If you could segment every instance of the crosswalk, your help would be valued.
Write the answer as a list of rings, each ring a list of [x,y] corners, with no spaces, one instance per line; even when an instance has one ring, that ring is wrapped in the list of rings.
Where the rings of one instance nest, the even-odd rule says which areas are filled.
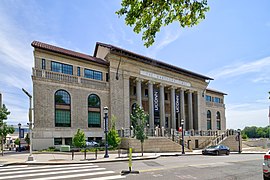
[[[37,166],[19,165],[14,166],[0,167],[0,180],[16,179],[31,180],[50,180],[67,179],[95,180],[108,180],[121,179],[126,177],[121,175],[120,174],[110,170],[106,170],[106,169],[93,164],[67,164],[65,165],[41,165]]]

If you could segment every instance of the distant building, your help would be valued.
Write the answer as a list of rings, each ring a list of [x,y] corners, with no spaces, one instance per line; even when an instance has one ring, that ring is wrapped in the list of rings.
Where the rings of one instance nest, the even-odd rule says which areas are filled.
[[[129,136],[131,124],[130,119],[130,114],[135,103],[139,104],[149,115],[148,127],[151,131],[156,127],[162,128],[169,131],[178,129],[180,125],[181,119],[185,119],[184,129],[193,133],[209,130],[226,130],[226,124],[224,98],[225,93],[214,90],[207,89],[208,81],[213,79],[209,77],[196,73],[159,61],[129,51],[112,45],[97,42],[93,56],[65,49],[40,42],[35,41],[31,43],[34,48],[34,65],[32,78],[33,82],[34,110],[33,149],[40,149],[63,144],[71,144],[71,139],[78,128],[83,130],[89,140],[93,139],[98,141],[104,138],[103,107],[108,106],[109,110],[109,117],[116,116],[116,128],[122,132],[124,136]]]

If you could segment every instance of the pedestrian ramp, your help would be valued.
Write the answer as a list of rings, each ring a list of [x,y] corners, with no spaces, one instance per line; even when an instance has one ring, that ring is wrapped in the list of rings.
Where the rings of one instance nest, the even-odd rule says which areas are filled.
[[[12,166],[0,167],[0,180],[16,179],[33,180],[52,180],[64,179],[97,180],[105,180],[122,179],[126,177],[121,175],[120,174],[110,170],[98,166],[93,164],[67,164],[65,165],[38,165],[33,166],[29,165],[20,165]]]

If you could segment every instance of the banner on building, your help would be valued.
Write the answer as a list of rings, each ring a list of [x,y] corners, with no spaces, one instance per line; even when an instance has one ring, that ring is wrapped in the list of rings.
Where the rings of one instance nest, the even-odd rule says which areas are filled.
[[[154,112],[159,112],[159,90],[155,89],[154,88],[153,92],[154,90],[153,95],[154,96],[153,99],[154,103],[153,101],[154,107]]]
[[[180,112],[180,98],[179,94],[176,94],[175,97],[175,112],[178,113]]]

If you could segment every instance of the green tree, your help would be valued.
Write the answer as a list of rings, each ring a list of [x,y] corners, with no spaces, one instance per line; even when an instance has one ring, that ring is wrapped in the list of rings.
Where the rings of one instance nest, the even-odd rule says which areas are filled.
[[[29,133],[27,133],[25,138],[24,138],[26,143],[28,144],[28,148],[30,144],[30,140]]]
[[[129,26],[134,26],[133,31],[138,34],[142,32],[142,40],[146,42],[143,44],[147,47],[151,46],[155,42],[156,33],[159,32],[162,26],[166,26],[174,22],[178,22],[182,28],[191,27],[198,24],[201,20],[205,19],[206,12],[210,9],[207,3],[207,0],[152,0],[122,0],[121,7],[116,13],[119,17],[121,16],[125,16],[125,23]]]
[[[78,148],[81,148],[86,146],[86,141],[85,141],[86,139],[84,131],[83,131],[79,129],[78,129],[75,135],[73,136],[72,141],[73,145]]]
[[[112,116],[111,121],[111,125],[110,129],[108,133],[108,144],[114,148],[118,147],[121,142],[121,139],[118,134],[115,128],[115,124],[116,118],[115,116]]]
[[[4,103],[2,107],[0,107],[0,131],[1,129],[0,133],[1,141],[2,157],[3,155],[4,149],[3,144],[4,146],[4,142],[3,142],[6,136],[4,133],[8,130],[4,128],[8,128],[7,127],[4,122],[4,120],[7,120],[8,116],[10,113],[6,107]]]
[[[19,145],[20,143],[20,139],[18,137],[14,142],[15,145]]]
[[[134,134],[136,137],[141,143],[141,151],[143,157],[143,144],[146,139],[147,139],[147,135],[144,130],[145,129],[148,116],[140,106],[136,104],[136,105],[131,115],[132,124],[134,125]]]

